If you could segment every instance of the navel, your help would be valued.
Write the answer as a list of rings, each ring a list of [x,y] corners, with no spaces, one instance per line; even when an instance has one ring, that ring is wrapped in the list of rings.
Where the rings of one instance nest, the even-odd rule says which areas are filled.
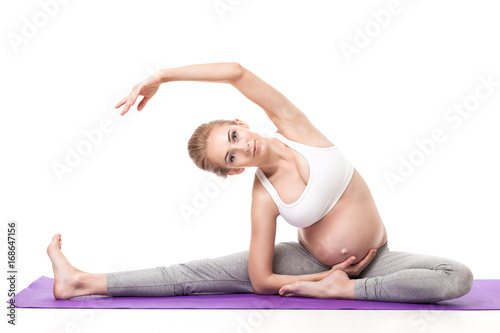
[[[345,248],[344,248],[339,252],[343,255],[346,255],[348,252],[349,251]]]

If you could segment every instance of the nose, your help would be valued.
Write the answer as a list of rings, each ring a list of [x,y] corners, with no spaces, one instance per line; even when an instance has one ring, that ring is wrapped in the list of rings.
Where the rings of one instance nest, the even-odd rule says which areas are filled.
[[[249,142],[245,142],[247,143],[241,142],[243,143],[238,143],[237,148],[239,150],[243,152],[244,153],[252,153],[252,144]]]

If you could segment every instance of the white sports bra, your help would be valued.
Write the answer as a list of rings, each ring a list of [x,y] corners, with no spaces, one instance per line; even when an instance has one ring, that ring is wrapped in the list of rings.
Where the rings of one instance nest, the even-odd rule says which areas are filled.
[[[347,187],[352,177],[354,169],[350,162],[336,146],[325,148],[320,148],[308,146],[288,139],[281,134],[276,132],[274,136],[286,145],[301,154],[307,161],[309,165],[310,175],[305,190],[297,201],[289,204],[284,203],[279,196],[276,190],[261,170],[257,167],[256,174],[260,181],[270,194],[277,206],[282,217],[290,224],[299,228],[304,228],[309,226],[320,220],[335,206]]]

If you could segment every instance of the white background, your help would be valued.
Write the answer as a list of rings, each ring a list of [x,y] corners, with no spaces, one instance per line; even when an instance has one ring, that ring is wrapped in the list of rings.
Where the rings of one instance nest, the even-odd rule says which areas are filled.
[[[18,291],[42,275],[54,276],[45,250],[55,232],[63,234],[63,251],[74,267],[94,273],[154,267],[208,257],[215,257],[249,248],[251,189],[255,168],[220,184],[209,174],[196,168],[187,155],[186,143],[194,130],[201,123],[215,119],[242,119],[262,134],[275,129],[262,110],[229,85],[198,82],[172,82],[165,84],[140,114],[135,107],[123,118],[113,106],[131,91],[132,87],[160,68],[215,62],[239,62],[288,97],[325,135],[345,153],[369,185],[387,229],[391,249],[453,258],[470,266],[476,279],[500,279],[497,252],[499,213],[500,160],[498,156],[500,85],[455,129],[442,118],[448,109],[474,95],[480,76],[500,83],[498,31],[500,27],[497,5],[492,1],[399,1],[399,11],[357,51],[348,58],[341,50],[342,42],[354,46],[360,30],[375,26],[373,14],[387,9],[391,1],[219,1],[232,9],[221,13],[214,6],[218,1],[67,1],[28,1],[2,3],[0,13],[2,32],[0,151],[0,201],[2,245],[5,241],[8,220],[18,222]],[[398,173],[399,157],[407,158],[418,149],[415,140],[430,139],[435,128],[443,129],[447,140],[436,145],[432,153],[392,190],[385,177],[386,172]],[[58,180],[53,163],[66,164],[68,149],[75,149],[87,139],[82,132],[96,130],[105,118],[113,127],[81,162]],[[181,207],[194,207],[198,192],[211,191],[205,207],[188,217],[181,215]],[[277,241],[296,241],[296,229],[279,218]],[[59,318],[55,311],[53,331],[64,331],[63,319]],[[150,321],[150,327],[161,331],[161,321]],[[404,317],[407,332],[418,329]],[[226,321],[230,331],[236,330],[236,322]]]

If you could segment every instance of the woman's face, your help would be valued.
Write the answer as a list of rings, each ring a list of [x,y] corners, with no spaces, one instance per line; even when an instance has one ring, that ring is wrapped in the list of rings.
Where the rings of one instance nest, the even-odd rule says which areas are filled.
[[[241,121],[240,125],[224,125],[213,129],[210,134],[207,140],[207,157],[214,163],[226,169],[235,169],[228,174],[236,174],[242,172],[246,167],[257,166],[260,149],[261,136],[254,132],[249,130],[249,126]],[[254,150],[257,142],[257,151]]]

